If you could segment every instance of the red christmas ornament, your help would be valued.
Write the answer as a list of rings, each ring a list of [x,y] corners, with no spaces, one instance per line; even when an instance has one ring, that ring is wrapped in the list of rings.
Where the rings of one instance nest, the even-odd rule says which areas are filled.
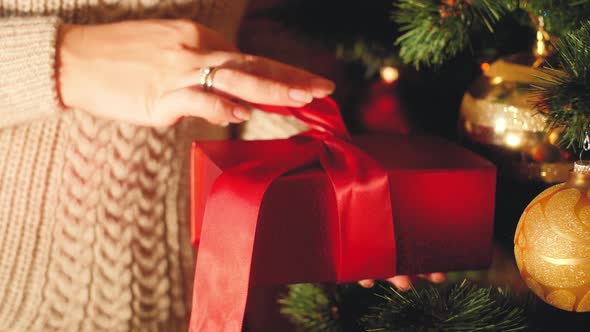
[[[374,133],[401,134],[405,135],[410,133],[412,129],[411,124],[405,110],[402,105],[396,91],[395,84],[399,75],[397,69],[390,67],[383,67],[381,70],[381,79],[373,83],[369,88],[367,102],[361,109],[361,122],[364,128],[367,132]]]

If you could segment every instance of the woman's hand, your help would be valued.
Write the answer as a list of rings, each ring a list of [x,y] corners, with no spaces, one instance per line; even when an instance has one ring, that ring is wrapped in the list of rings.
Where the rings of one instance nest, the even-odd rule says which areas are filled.
[[[201,117],[215,124],[239,123],[249,118],[249,110],[236,101],[285,106],[301,107],[315,98],[321,98],[331,94],[335,86],[332,82],[307,72],[265,58],[239,53],[233,44],[227,41],[219,34],[199,24],[184,20],[145,20],[99,25],[62,25],[58,39],[58,63],[57,78],[59,95],[64,106],[83,110],[100,117],[146,126],[168,126],[185,116]],[[200,70],[206,67],[218,67],[214,77],[214,89],[209,93],[200,88]]]
[[[406,275],[400,275],[385,279],[401,291],[406,291],[410,289],[411,285],[411,277]],[[445,281],[445,273],[437,273],[421,274],[417,275],[418,278],[425,279],[435,283],[441,283]],[[373,287],[375,280],[369,279],[357,282],[362,286],[367,288]]]

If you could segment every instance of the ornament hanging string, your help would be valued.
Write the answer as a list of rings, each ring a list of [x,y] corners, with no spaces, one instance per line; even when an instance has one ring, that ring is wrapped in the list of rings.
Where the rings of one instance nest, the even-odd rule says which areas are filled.
[[[583,143],[583,148],[580,152],[579,159],[581,161],[583,161],[583,153],[590,150],[590,139],[589,132],[587,131],[585,131],[585,137]]]

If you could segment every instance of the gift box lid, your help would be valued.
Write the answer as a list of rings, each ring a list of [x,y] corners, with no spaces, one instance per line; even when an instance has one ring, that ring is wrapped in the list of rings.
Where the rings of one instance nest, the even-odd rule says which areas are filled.
[[[443,139],[431,136],[421,136],[417,135],[405,136],[397,136],[387,135],[379,136],[372,135],[353,137],[353,143],[358,147],[377,160],[385,169],[410,170],[459,170],[489,168],[496,168],[492,163],[465,148]],[[284,140],[250,141],[215,141],[194,143],[221,171],[242,163],[281,154],[289,153],[290,147],[295,146],[297,142],[288,139]]]

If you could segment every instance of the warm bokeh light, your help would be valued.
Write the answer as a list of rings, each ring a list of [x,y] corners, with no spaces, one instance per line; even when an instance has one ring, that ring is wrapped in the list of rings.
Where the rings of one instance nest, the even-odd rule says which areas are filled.
[[[468,133],[472,133],[473,131],[473,126],[471,122],[466,120],[464,125],[465,129]]]
[[[390,66],[385,66],[380,69],[380,74],[383,81],[387,83],[392,83],[396,81],[399,77],[399,71],[397,68]]]
[[[506,135],[505,139],[505,143],[510,147],[515,148],[520,146],[522,142],[522,138],[519,135],[511,133],[511,134]]]
[[[503,82],[503,78],[499,76],[498,76],[491,78],[491,84],[496,85],[497,85]]]
[[[560,132],[556,131],[557,130],[553,130],[549,133],[548,138],[549,143],[556,145],[558,142],[560,138]]]
[[[538,30],[536,34],[536,42],[534,52],[536,56],[541,57],[546,57],[548,54],[547,43],[546,45],[547,39],[543,30]]]
[[[547,54],[545,43],[544,41],[537,41],[536,46],[536,54],[539,56],[543,56]]]
[[[507,127],[507,123],[505,119],[503,118],[499,118],[495,120],[494,127],[494,131],[498,134],[504,133],[505,132]]]
[[[485,62],[481,64],[480,67],[482,71],[483,72],[484,72],[488,71],[491,67],[491,65],[489,63]]]

